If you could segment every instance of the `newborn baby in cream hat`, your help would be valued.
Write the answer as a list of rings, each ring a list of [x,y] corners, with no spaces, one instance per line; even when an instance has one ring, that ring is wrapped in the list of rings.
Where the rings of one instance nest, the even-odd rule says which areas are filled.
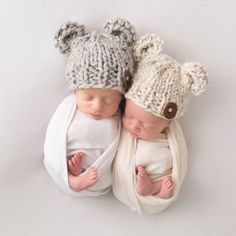
[[[187,159],[187,151],[183,134],[180,126],[176,120],[183,114],[187,107],[189,91],[196,95],[200,95],[205,89],[208,83],[208,75],[204,68],[198,63],[185,63],[182,65],[169,56],[161,53],[163,45],[163,42],[156,36],[152,34],[146,34],[136,44],[134,48],[134,57],[138,63],[134,77],[133,84],[130,89],[125,95],[127,100],[124,115],[122,119],[123,127],[121,138],[113,170],[113,192],[118,199],[126,204],[132,209],[141,213],[153,213],[161,211],[169,205],[177,196],[186,173]]]

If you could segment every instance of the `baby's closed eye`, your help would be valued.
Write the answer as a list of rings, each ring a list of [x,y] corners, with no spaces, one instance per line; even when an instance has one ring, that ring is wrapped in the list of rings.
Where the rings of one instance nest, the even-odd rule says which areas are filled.
[[[82,94],[82,99],[85,101],[91,101],[93,98],[93,96],[88,94],[84,94],[83,96]]]
[[[105,98],[103,101],[104,103],[108,105],[112,104],[115,100],[112,98]]]
[[[142,125],[145,129],[152,130],[156,128],[156,126],[152,124],[146,123],[142,123]]]

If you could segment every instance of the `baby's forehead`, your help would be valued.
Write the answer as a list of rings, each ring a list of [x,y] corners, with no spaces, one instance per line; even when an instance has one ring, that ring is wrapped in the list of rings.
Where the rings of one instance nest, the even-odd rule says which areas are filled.
[[[133,101],[129,99],[127,99],[126,103],[126,107],[125,111],[130,115],[131,115],[136,118],[142,121],[153,123],[159,123],[159,121],[161,118],[156,116],[150,112],[145,110],[145,109],[140,106]]]
[[[85,94],[101,97],[112,97],[117,95],[121,95],[119,94],[121,93],[116,90],[112,89],[96,88],[88,88],[86,89],[80,89],[76,91],[78,92],[76,93]]]

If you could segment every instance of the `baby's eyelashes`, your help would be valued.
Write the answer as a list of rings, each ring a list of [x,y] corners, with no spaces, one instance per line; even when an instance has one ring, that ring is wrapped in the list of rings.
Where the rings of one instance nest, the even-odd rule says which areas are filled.
[[[143,126],[147,129],[152,129],[156,128],[156,126],[148,124],[143,124]]]
[[[107,98],[103,100],[104,103],[109,105],[110,104],[111,104],[115,101],[111,98]]]
[[[93,97],[92,95],[84,95],[83,94],[82,99],[86,101],[90,101],[94,98]]]

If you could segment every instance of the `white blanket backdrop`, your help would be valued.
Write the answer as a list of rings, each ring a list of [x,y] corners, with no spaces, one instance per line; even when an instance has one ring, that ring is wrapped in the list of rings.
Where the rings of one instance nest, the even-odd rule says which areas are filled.
[[[119,1],[105,0],[95,1],[87,0],[83,1],[73,0],[56,1],[50,0],[7,0],[0,0],[0,142],[0,234],[6,236],[28,236],[77,235],[144,235],[174,235],[178,236],[233,235],[236,222],[236,208],[235,197],[236,193],[235,120],[236,81],[235,77],[236,55],[236,2],[232,0],[219,1],[207,0],[175,0],[171,1],[151,0],[140,1],[134,0]],[[206,93],[199,97],[192,97],[192,102],[184,118],[180,121],[183,127],[189,148],[188,174],[178,200],[163,213],[149,216],[141,216],[132,212],[114,198],[111,194],[98,198],[75,198],[62,193],[51,180],[43,166],[43,146],[46,127],[56,107],[68,93],[64,77],[64,68],[66,57],[58,52],[54,47],[53,37],[60,24],[68,19],[77,20],[86,25],[88,30],[101,29],[105,19],[114,16],[125,17],[135,25],[139,36],[148,32],[157,33],[165,42],[164,51],[182,62],[191,61],[199,61],[208,68],[212,81]]]

